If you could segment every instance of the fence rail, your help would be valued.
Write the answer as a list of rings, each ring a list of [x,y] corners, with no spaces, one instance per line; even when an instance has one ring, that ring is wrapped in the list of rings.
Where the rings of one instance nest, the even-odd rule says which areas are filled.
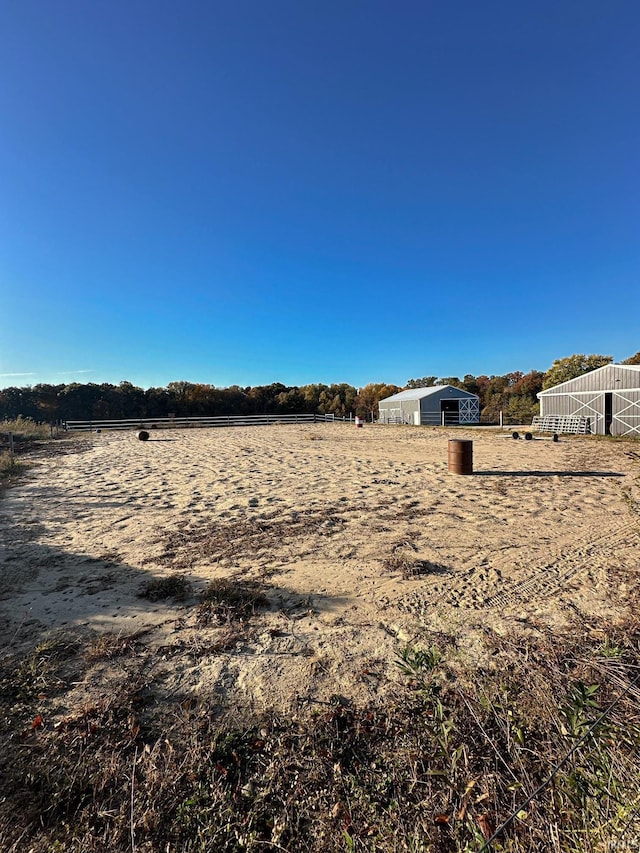
[[[505,416],[503,412],[498,412],[498,419],[490,418],[480,415],[478,420],[459,420],[459,414],[454,412],[421,413],[421,426],[468,427],[487,427],[494,426],[502,428],[509,426],[521,426],[528,423],[528,419],[517,418]],[[408,425],[413,426],[415,422],[413,415],[407,414],[403,417],[389,417],[379,418],[375,423],[391,425]]]
[[[68,431],[122,430],[145,429],[170,429],[177,428],[247,426],[300,423],[335,422],[349,422],[352,418],[343,418],[332,415],[306,414],[266,414],[262,415],[235,415],[204,417],[187,417],[147,418],[112,420],[68,420],[63,423],[63,428]]]

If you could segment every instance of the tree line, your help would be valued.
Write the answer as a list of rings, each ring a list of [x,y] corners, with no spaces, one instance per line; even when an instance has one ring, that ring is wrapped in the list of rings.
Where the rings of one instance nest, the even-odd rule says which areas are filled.
[[[556,360],[546,372],[532,370],[527,373],[516,371],[501,376],[473,375],[443,377],[427,376],[409,379],[404,386],[382,383],[371,383],[359,389],[347,383],[286,386],[280,383],[250,387],[233,386],[221,388],[208,384],[183,381],[171,382],[165,387],[140,388],[125,380],[118,384],[100,383],[40,384],[22,387],[8,387],[0,390],[0,419],[29,418],[38,421],[54,422],[68,420],[147,419],[153,418],[210,416],[234,414],[299,414],[304,413],[333,414],[339,417],[359,416],[370,420],[378,415],[378,401],[402,390],[448,384],[478,395],[483,421],[497,421],[501,410],[508,419],[526,422],[538,412],[537,392],[612,362],[612,356],[578,354]],[[640,352],[638,352],[622,364],[640,364]]]

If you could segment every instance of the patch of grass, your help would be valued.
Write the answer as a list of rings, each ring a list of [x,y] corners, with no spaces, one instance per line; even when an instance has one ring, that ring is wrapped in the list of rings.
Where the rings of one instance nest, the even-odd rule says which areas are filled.
[[[23,471],[25,467],[24,463],[19,460],[12,454],[8,451],[0,451],[0,482],[8,482],[13,477]]]
[[[585,437],[590,441],[598,442],[621,443],[628,443],[632,445],[640,443],[640,437],[634,434],[624,435],[617,435],[615,436],[611,435],[591,434]]]
[[[227,523],[219,521],[203,523],[197,522],[183,525],[180,529],[170,532],[164,540],[166,549],[163,558],[170,561],[175,568],[190,568],[199,561],[218,562],[225,560],[233,561],[243,558],[252,558],[259,552],[281,553],[283,544],[304,537],[332,535],[342,529],[345,508],[334,508],[310,509],[291,513],[286,516],[277,511],[270,517],[250,515]]]
[[[264,586],[258,582],[236,577],[231,579],[221,578],[211,581],[202,593],[197,616],[198,624],[202,626],[212,623],[222,624],[249,619],[259,609],[265,609],[269,607],[269,600],[264,592]]]
[[[99,661],[111,660],[114,658],[129,654],[134,651],[141,632],[136,633],[129,635],[125,635],[118,633],[107,632],[99,635],[89,642],[84,652],[84,655],[87,662],[92,663]]]
[[[395,552],[383,560],[383,570],[389,573],[400,574],[403,579],[406,580],[422,576],[434,574],[446,574],[450,572],[449,567],[426,560],[420,559],[412,555],[405,552]]]
[[[0,683],[0,688],[15,699],[28,700],[41,695],[59,691],[67,685],[65,675],[66,661],[78,653],[78,643],[64,636],[53,636],[40,641],[29,654],[17,659],[13,667],[5,675]]]
[[[20,416],[16,419],[0,421],[0,433],[13,433],[15,441],[32,441],[49,439],[51,436],[51,428],[49,424],[35,422],[33,419]]]
[[[34,690],[27,691],[19,708],[5,684],[26,660],[73,664],[73,683],[88,679],[89,659],[70,638],[46,639],[15,660],[2,659],[0,705],[6,723],[0,753],[0,849],[5,853],[136,851],[143,853],[205,853],[213,849],[242,853],[276,850],[300,853],[337,853],[348,850],[382,853],[453,853],[559,851],[563,853],[635,849],[640,835],[640,707],[638,625],[630,623],[606,631],[607,656],[601,638],[593,639],[594,625],[576,626],[572,634],[542,633],[534,639],[486,633],[487,650],[496,664],[492,669],[470,669],[463,680],[450,667],[450,648],[436,637],[422,646],[399,649],[398,662],[403,678],[390,702],[358,707],[347,696],[316,703],[316,713],[254,714],[250,707],[213,708],[210,696],[174,695],[163,701],[146,659],[129,658],[116,692],[77,704],[61,695],[59,710],[42,703]],[[228,580],[209,589],[210,600],[224,606],[241,606],[257,589],[230,588]],[[505,825],[491,849],[484,846],[491,833]]]
[[[0,484],[8,486],[28,469],[30,461],[34,458],[43,458],[80,452],[89,449],[93,446],[92,441],[80,441],[77,435],[72,434],[60,440],[56,429],[46,424],[36,422],[29,418],[19,417],[13,420],[0,421]],[[13,455],[9,449],[9,432],[13,437]]]
[[[187,578],[182,574],[173,574],[162,578],[154,578],[146,582],[142,585],[137,593],[138,597],[145,598],[153,602],[163,600],[172,599],[178,601],[184,601],[188,599],[191,593],[191,585]]]
[[[506,669],[493,674],[479,673],[474,690],[463,692],[450,677],[444,652],[436,647],[406,650],[400,655],[408,677],[406,692],[386,707],[357,707],[341,696],[308,717],[271,715],[242,721],[237,711],[228,717],[212,716],[209,701],[184,700],[170,716],[155,717],[152,697],[145,698],[136,680],[125,683],[118,697],[78,709],[51,729],[44,721],[26,735],[32,749],[10,747],[13,759],[1,788],[0,835],[3,850],[66,850],[131,850],[133,837],[138,849],[152,851],[259,851],[273,849],[319,853],[353,850],[390,851],[479,851],[495,828],[514,816],[494,848],[517,853],[558,849],[570,853],[609,848],[614,841],[637,838],[637,749],[640,744],[637,697],[631,690],[606,720],[597,725],[598,716],[610,701],[613,687],[605,669],[598,678],[566,648],[528,647],[527,656],[496,639]],[[615,670],[628,688],[635,661],[628,670]],[[518,808],[537,787],[541,793],[525,809]],[[424,683],[439,685],[437,690],[424,690]],[[553,772],[553,784],[543,785]]]

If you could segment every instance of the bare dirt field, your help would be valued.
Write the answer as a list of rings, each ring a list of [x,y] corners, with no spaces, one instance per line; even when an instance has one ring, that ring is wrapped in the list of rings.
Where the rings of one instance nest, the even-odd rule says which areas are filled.
[[[630,584],[637,584],[640,452],[637,445],[579,437],[525,441],[494,431],[317,424],[153,432],[146,443],[131,433],[104,432],[75,443],[76,451],[42,458],[23,480],[0,499],[0,629],[3,646],[14,653],[57,631],[127,642],[147,657],[146,675],[164,698],[192,696],[225,707],[288,709],[344,697],[357,703],[375,702],[398,689],[397,651],[432,636],[455,637],[461,669],[493,666],[483,639],[487,632],[528,635],[565,629],[575,618],[623,621],[629,617]],[[116,690],[123,667],[110,661],[93,669],[65,698],[67,706],[92,692]],[[474,476],[457,476],[447,471],[447,439],[453,437],[474,440]],[[43,714],[50,699],[42,692]],[[65,713],[58,704],[49,713]]]

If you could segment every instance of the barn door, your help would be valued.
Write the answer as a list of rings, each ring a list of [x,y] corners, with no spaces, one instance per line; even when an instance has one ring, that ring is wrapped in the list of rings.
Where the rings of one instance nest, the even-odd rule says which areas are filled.
[[[611,428],[613,421],[613,397],[612,393],[608,392],[604,394],[604,435],[611,435]]]
[[[453,400],[441,400],[441,415],[443,415],[443,425],[450,424],[459,424],[459,402],[458,398]]]

